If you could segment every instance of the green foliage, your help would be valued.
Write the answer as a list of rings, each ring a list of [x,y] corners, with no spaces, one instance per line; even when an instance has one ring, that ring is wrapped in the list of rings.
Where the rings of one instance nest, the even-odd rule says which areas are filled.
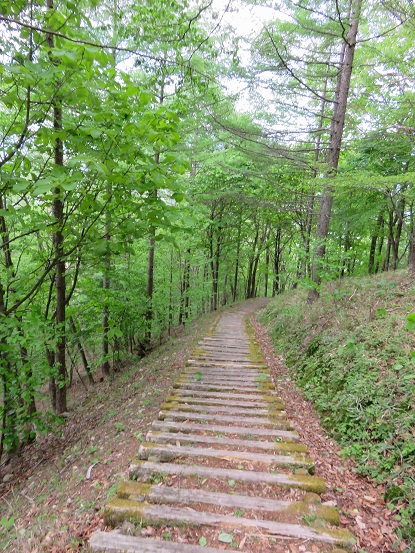
[[[409,551],[415,550],[414,528],[415,514],[415,503],[413,469],[415,465],[415,443],[413,432],[415,425],[415,412],[413,408],[415,371],[412,353],[415,347],[413,313],[407,316],[405,311],[409,297],[401,290],[406,290],[406,282],[389,277],[372,280],[352,280],[329,286],[322,291],[322,300],[304,313],[304,292],[282,295],[280,299],[270,305],[263,316],[270,326],[271,335],[278,350],[284,352],[286,361],[307,399],[312,400],[326,428],[343,445],[343,453],[355,457],[359,472],[386,484],[385,498],[401,524],[399,535],[411,543]],[[375,309],[381,296],[383,306],[381,316]]]

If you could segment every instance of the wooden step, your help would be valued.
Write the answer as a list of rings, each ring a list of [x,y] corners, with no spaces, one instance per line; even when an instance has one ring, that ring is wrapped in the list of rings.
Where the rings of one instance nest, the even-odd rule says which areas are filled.
[[[305,500],[292,502],[237,494],[230,494],[215,492],[211,492],[201,489],[192,489],[169,487],[152,484],[127,481],[120,484],[117,493],[117,497],[141,502],[145,501],[155,503],[201,503],[223,507],[234,508],[242,508],[251,510],[277,513],[300,519],[308,514],[313,513],[314,517],[327,521],[331,524],[338,526],[340,522],[339,512],[335,507],[327,506],[315,501],[314,497],[310,502],[306,494]]]
[[[170,410],[189,411],[207,413],[224,413],[238,415],[269,416],[269,409],[233,407],[229,407],[222,405],[210,406],[212,405],[189,404],[185,402],[178,402],[170,402],[164,403],[160,406],[162,411]]]
[[[239,462],[246,461],[270,465],[281,466],[287,466],[306,467],[314,468],[314,462],[303,454],[289,454],[283,455],[248,452],[236,450],[220,449],[216,449],[201,447],[181,446],[166,444],[163,446],[149,442],[145,442],[139,445],[138,457],[140,460],[155,459],[159,461],[171,461],[180,456],[193,457],[200,457]]]
[[[212,342],[203,340],[198,342],[198,344],[203,349],[207,351],[234,351],[247,354],[248,355],[250,354],[250,350],[249,346],[240,344],[241,345],[219,345],[218,343],[212,346]]]
[[[241,370],[257,369],[266,368],[266,365],[262,363],[254,363],[250,361],[244,362],[224,362],[204,361],[196,359],[188,359],[187,362],[188,365],[192,365],[200,367],[220,367],[225,370],[228,368],[238,368]]]
[[[115,498],[108,502],[104,511],[104,522],[108,525],[116,524],[125,519],[153,526],[171,524],[207,525],[221,528],[258,529],[264,530],[269,534],[286,538],[310,540],[353,548],[355,542],[347,530],[313,528],[305,525],[285,523],[226,515],[217,514],[169,506],[152,504]]]
[[[204,369],[189,367],[182,374],[195,376],[200,375],[204,377],[209,376],[215,376],[223,378],[239,379],[243,378],[252,380],[265,377],[270,377],[270,373],[264,370],[262,371],[255,371],[251,370],[247,371],[235,370],[230,371],[229,368],[225,371],[218,369],[206,368]]]
[[[89,546],[92,551],[98,553],[216,553],[220,552],[223,553],[223,549],[219,549],[208,547],[202,547],[189,544],[177,543],[160,540],[123,535],[118,531],[106,532],[98,531],[93,534],[89,542]]]
[[[267,384],[274,389],[275,387],[271,379],[264,375],[264,378],[258,377],[254,378],[236,377],[218,376],[206,375],[202,373],[198,376],[184,373],[180,378],[180,382],[193,383],[224,385],[230,385],[235,386],[239,389],[244,386],[256,387],[260,384]]]
[[[209,392],[218,391],[228,391],[232,392],[239,391],[246,394],[248,393],[260,396],[264,391],[268,392],[270,388],[274,389],[273,385],[265,383],[265,384],[260,383],[251,386],[236,384],[234,385],[231,383],[227,385],[221,383],[217,384],[211,383],[213,384],[194,382],[187,382],[179,378],[173,385],[173,389],[184,389]]]
[[[255,391],[262,390],[264,386],[275,390],[274,384],[269,380],[258,380],[234,379],[211,377],[207,377],[203,376],[197,379],[193,377],[182,376],[178,381],[183,384],[193,385],[194,384],[200,384],[208,386],[212,388],[221,389],[225,387],[231,387],[234,389],[243,391],[248,388]]]
[[[130,479],[144,482],[151,478],[154,473],[187,476],[199,476],[207,478],[232,479],[236,481],[267,484],[290,488],[298,488],[309,492],[318,493],[324,493],[326,487],[324,479],[315,476],[307,475],[295,475],[271,473],[260,471],[251,471],[235,469],[227,469],[208,467],[185,465],[170,463],[161,463],[149,461],[140,461],[130,464]]]
[[[270,390],[263,393],[259,393],[255,395],[251,394],[234,393],[214,392],[209,392],[197,390],[193,390],[181,389],[179,390],[175,389],[174,392],[175,394],[179,394],[183,396],[200,397],[208,399],[212,398],[231,399],[243,400],[256,401],[266,401],[269,403],[271,402],[282,403],[282,400],[276,394],[276,393]]]
[[[276,442],[235,439],[230,438],[192,434],[187,434],[176,432],[165,433],[150,430],[146,436],[146,441],[157,443],[175,443],[179,442],[190,443],[199,443],[220,445],[228,447],[231,449],[241,447],[266,450],[271,450],[290,453],[306,453],[307,449],[305,445],[292,442]]]
[[[276,409],[283,409],[283,403],[278,404],[276,403],[271,404],[268,402],[259,400],[253,401],[245,400],[247,401],[241,401],[226,399],[219,399],[199,397],[185,396],[177,394],[166,397],[166,402],[174,402],[203,405],[216,405],[220,406],[223,405],[233,407],[242,407],[248,409],[253,409],[257,408],[268,409],[272,407]]]
[[[221,421],[237,425],[252,424],[263,426],[271,426],[275,428],[290,429],[290,424],[286,418],[285,420],[285,413],[282,411],[276,412],[266,417],[233,416],[220,414],[200,414],[196,413],[168,410],[164,412],[160,410],[158,420],[194,420],[203,422],[204,421]]]
[[[225,434],[232,434],[256,436],[263,436],[281,438],[281,439],[297,441],[299,437],[298,433],[290,430],[272,428],[250,427],[252,426],[244,427],[204,424],[198,424],[181,422],[163,421],[153,421],[152,428],[156,430],[168,430],[172,432],[201,431],[208,431]]]
[[[190,369],[183,372],[180,379],[190,379],[193,381],[211,380],[228,381],[233,384],[242,382],[247,384],[254,385],[261,382],[265,382],[272,383],[271,377],[267,374],[238,374],[228,374],[222,371],[214,372],[203,370]]]

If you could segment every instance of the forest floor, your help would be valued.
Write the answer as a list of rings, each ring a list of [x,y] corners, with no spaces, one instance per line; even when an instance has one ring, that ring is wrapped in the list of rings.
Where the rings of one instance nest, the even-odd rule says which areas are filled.
[[[70,415],[60,435],[41,437],[14,457],[9,464],[0,468],[0,551],[22,553],[72,553],[87,550],[87,540],[96,529],[103,529],[102,509],[121,481],[127,479],[129,465],[136,457],[138,448],[179,372],[183,369],[191,351],[216,320],[217,315],[213,314],[192,323],[178,336],[155,350],[152,354],[117,373],[112,380],[97,384],[87,392],[80,384],[71,391]],[[383,488],[356,474],[352,462],[344,460],[339,454],[340,449],[321,426],[311,403],[306,401],[290,379],[281,356],[276,355],[264,327],[254,321],[255,332],[260,343],[265,361],[271,368],[280,393],[284,400],[287,412],[315,460],[318,471],[325,479],[330,489],[327,498],[340,506],[342,524],[349,527],[357,536],[360,553],[385,553],[393,551],[395,520],[382,499]]]
[[[69,392],[69,415],[61,433],[42,436],[11,458],[9,463],[0,467],[0,551],[14,553],[64,553],[87,550],[86,543],[93,531],[103,527],[101,512],[106,502],[114,493],[119,483],[127,478],[129,464],[135,459],[139,446],[172,386],[197,343],[206,333],[217,318],[217,314],[211,314],[189,324],[178,335],[156,349],[148,356],[140,360],[132,360],[109,380],[97,383],[86,391],[79,381]]]

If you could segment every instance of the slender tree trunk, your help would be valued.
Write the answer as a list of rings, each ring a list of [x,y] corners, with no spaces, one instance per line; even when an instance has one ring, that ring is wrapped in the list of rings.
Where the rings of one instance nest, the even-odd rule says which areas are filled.
[[[227,301],[226,291],[228,278],[228,274],[226,273],[224,277],[224,282],[222,292],[221,305],[222,307],[226,305]]]
[[[281,267],[281,228],[278,228],[275,236],[274,255],[274,278],[272,295],[273,297],[280,292],[280,285],[281,279],[280,275]]]
[[[146,293],[147,299],[147,306],[145,318],[145,337],[144,344],[146,348],[150,347],[152,335],[152,327],[154,312],[153,304],[154,282],[155,247],[156,227],[151,225],[150,229],[147,274],[147,289]],[[163,106],[165,91],[165,81],[163,76],[160,89],[159,104]],[[158,193],[157,187],[152,191],[152,196],[155,204],[157,201]],[[160,162],[160,155],[158,151],[154,156],[154,161],[157,166]]]
[[[49,377],[49,392],[51,403],[52,409],[56,414],[57,408],[57,391],[56,380],[54,376]],[[55,352],[47,347],[46,352],[46,357],[51,371],[54,371],[55,365]]]
[[[234,278],[232,294],[232,301],[235,302],[237,298],[238,280],[239,272],[240,256],[241,234],[241,215],[239,218],[238,228],[237,241],[236,258],[235,265]]]
[[[64,238],[62,230],[64,223],[64,215],[63,192],[60,187],[56,187],[53,192],[54,196],[52,207],[52,213],[55,223],[55,231],[52,238],[55,260],[55,299],[56,303],[55,316],[55,325],[57,336],[57,341],[55,357],[55,365],[57,366],[56,411],[58,415],[67,411],[66,384],[66,339],[65,330],[66,308],[66,291],[65,272],[64,249]],[[63,128],[62,119],[63,114],[59,98],[55,98],[52,103],[53,107],[53,126],[55,133],[61,133]],[[64,160],[63,143],[60,137],[56,137],[54,148],[54,162],[56,166],[64,167]],[[51,55],[54,48],[54,38],[51,33],[47,33],[47,41]],[[47,9],[52,12],[54,9],[53,0],[47,0]]]
[[[376,226],[374,234],[372,235],[370,251],[369,258],[368,270],[369,274],[373,274],[376,272],[375,261],[377,241],[379,239],[380,235],[384,222],[383,217],[383,213],[381,212],[378,217],[376,222]]]
[[[22,403],[29,421],[26,425],[24,441],[26,442],[32,439],[32,427],[30,420],[36,412],[36,406],[32,381],[33,374],[32,370],[32,366],[28,359],[28,353],[25,346],[20,345],[20,355],[22,363],[22,369],[25,373],[25,399]],[[15,276],[9,237],[9,231],[7,226],[5,217],[0,214],[0,232],[2,239],[2,249],[4,256],[4,266],[13,278]],[[0,312],[6,318],[4,292],[2,288],[0,302]],[[0,194],[0,210],[7,210],[7,201],[5,196]],[[16,328],[20,336],[23,337],[21,326],[22,321],[21,317],[17,316],[18,324]],[[11,367],[9,373],[14,369]],[[7,385],[5,389],[7,390]]]
[[[0,362],[2,365],[5,374],[2,375],[2,393],[3,397],[2,400],[3,406],[2,412],[0,446],[0,461],[3,453],[6,433],[8,432],[8,427],[10,426],[8,414],[12,411],[11,401],[7,379],[7,375],[10,374],[7,358],[7,345],[5,336],[2,336],[0,340],[1,349],[0,354]],[[3,285],[0,282],[0,313],[2,317],[6,317],[5,292]]]
[[[169,290],[169,297],[168,320],[168,334],[170,337],[171,333],[171,329],[173,325],[173,253],[174,252],[170,251],[170,267]]]
[[[154,277],[155,244],[156,229],[153,226],[150,231],[148,257],[147,272],[147,288],[146,292],[147,302],[147,306],[145,320],[146,325],[145,334],[145,346],[150,347],[152,332],[153,310]],[[157,198],[157,190],[153,191],[154,198]]]
[[[183,274],[181,285],[180,312],[179,310],[179,325],[185,324],[188,317],[189,303],[190,272],[190,249],[188,248],[184,259]]]
[[[380,241],[379,239],[378,244],[377,259],[375,269],[375,273],[376,275],[379,271],[380,265],[380,260],[382,252],[384,242],[384,238],[383,231],[380,237]],[[383,224],[382,226],[382,232],[383,230]]]
[[[102,310],[102,346],[101,344],[102,353],[101,374],[104,379],[110,375],[109,348],[109,340],[108,336],[109,330],[109,320],[110,314],[109,301],[109,297],[108,297],[111,284],[110,276],[111,266],[111,256],[110,247],[111,235],[110,228],[111,224],[109,211],[107,210],[105,214],[105,238],[106,248],[103,266],[103,275],[102,286],[104,294],[104,304]],[[111,193],[109,185],[107,185],[107,194]]]
[[[390,254],[392,245],[393,237],[392,232],[393,234],[393,214],[390,210],[389,213],[389,223],[388,227],[389,229],[387,243],[386,251],[382,269],[383,271],[387,271],[389,270],[390,260]]]
[[[94,386],[95,382],[89,365],[87,358],[84,348],[79,338],[73,317],[69,317],[69,322],[78,350],[80,354],[83,366],[88,378],[90,384]]]
[[[269,272],[269,264],[270,256],[269,252],[269,248],[268,244],[266,249],[265,264],[265,273],[264,292],[264,296],[266,297],[268,296],[268,292]]]
[[[222,245],[222,234],[223,228],[221,223],[222,217],[222,210],[216,210],[217,206],[214,202],[211,211],[211,226],[209,232],[209,244],[210,262],[212,278],[211,310],[216,311],[218,307],[219,277],[220,260]],[[217,221],[217,227],[215,230],[215,218]]]
[[[391,244],[392,250],[392,258],[391,269],[396,270],[398,265],[399,257],[399,248],[402,231],[403,226],[403,222],[405,207],[405,200],[403,197],[399,203],[398,209],[399,211],[395,223],[396,229],[394,237],[392,233],[392,240]]]
[[[351,78],[362,0],[351,0],[351,22],[341,50],[334,106],[329,141],[327,165],[327,177],[332,179],[336,175],[339,161]],[[328,233],[333,201],[333,186],[329,184],[323,189],[318,216],[316,232],[317,248],[315,252],[311,278],[314,284],[308,295],[308,301],[312,302],[319,298],[318,287],[321,281],[321,268],[326,249],[326,240]]]

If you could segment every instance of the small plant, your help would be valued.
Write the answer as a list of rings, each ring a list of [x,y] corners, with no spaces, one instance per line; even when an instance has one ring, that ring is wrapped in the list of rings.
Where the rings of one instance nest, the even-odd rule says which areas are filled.
[[[119,421],[118,421],[114,423],[114,425],[118,432],[124,432],[125,430],[125,426],[123,422]]]
[[[8,518],[4,516],[0,519],[0,525],[5,528],[9,528],[13,527],[15,522],[17,518],[17,516],[13,516],[9,518]]]
[[[223,543],[230,544],[232,543],[234,538],[233,534],[231,534],[224,532],[220,532],[222,533],[218,536],[218,540]]]
[[[315,521],[316,521],[317,517],[315,513],[311,512],[312,513],[305,514],[302,518],[306,525],[307,524],[308,526],[312,526]]]
[[[157,473],[153,473],[150,479],[150,482],[156,484],[163,483],[167,482],[168,479],[166,474],[165,473],[161,473],[155,472]]]

